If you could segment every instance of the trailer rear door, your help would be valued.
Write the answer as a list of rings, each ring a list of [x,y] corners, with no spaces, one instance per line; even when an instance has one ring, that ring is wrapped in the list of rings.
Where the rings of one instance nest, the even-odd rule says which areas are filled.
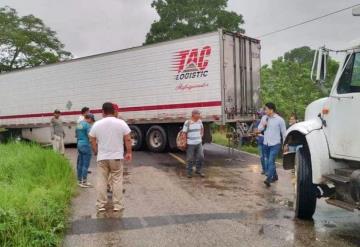
[[[247,37],[240,34],[224,33],[222,40],[222,54],[223,66],[222,70],[224,111],[225,122],[242,121],[247,121],[251,119],[251,115],[256,112],[260,105],[259,92],[260,94],[260,69],[261,65],[260,60],[260,41],[258,40]]]

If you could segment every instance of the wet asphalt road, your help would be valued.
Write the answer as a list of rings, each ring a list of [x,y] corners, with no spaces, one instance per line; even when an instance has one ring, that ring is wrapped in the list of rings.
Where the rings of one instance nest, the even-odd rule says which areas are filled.
[[[122,218],[109,211],[104,215],[97,217],[95,207],[96,196],[93,188],[79,189],[79,193],[73,201],[71,222],[63,246],[122,246],[126,247],[143,246],[310,246],[360,246],[360,215],[352,213],[327,205],[322,201],[318,201],[318,207],[313,222],[296,221],[292,210],[293,198],[290,172],[279,169],[279,181],[267,190],[263,183],[264,178],[260,173],[257,157],[237,152],[231,161],[226,149],[213,145],[206,145],[205,151],[206,161],[204,170],[206,178],[194,177],[188,180],[182,160],[185,154],[179,153],[172,154],[166,153],[158,154],[147,152],[136,152],[132,164],[127,166],[125,174],[125,210]],[[74,163],[76,156],[76,149],[68,149],[67,154]],[[91,163],[90,181],[94,183],[95,169],[95,162]]]

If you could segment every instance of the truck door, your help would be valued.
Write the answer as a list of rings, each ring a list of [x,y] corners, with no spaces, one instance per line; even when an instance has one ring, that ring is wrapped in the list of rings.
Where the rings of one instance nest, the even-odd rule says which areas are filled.
[[[339,79],[338,83],[333,88],[329,99],[328,110],[327,114],[324,114],[324,118],[327,123],[327,127],[324,128],[326,134],[329,142],[330,153],[332,157],[354,160],[360,160],[360,78],[360,53],[354,53],[347,56],[346,61],[343,68],[343,72]]]
[[[247,118],[252,119],[252,114],[258,110],[259,106],[260,74],[260,69],[261,65],[260,60],[260,49],[261,49],[259,40],[253,39],[240,34],[226,33],[223,37],[223,64],[224,68],[223,81],[224,91],[223,95],[224,105],[224,109],[227,121],[242,120]]]

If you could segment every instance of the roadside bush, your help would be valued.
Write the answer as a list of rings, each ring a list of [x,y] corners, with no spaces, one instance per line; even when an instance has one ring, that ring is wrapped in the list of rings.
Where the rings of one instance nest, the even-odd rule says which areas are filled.
[[[69,211],[69,204],[76,187],[75,178],[71,167],[68,160],[60,155],[55,153],[51,150],[43,149],[36,144],[10,143],[11,144],[0,145],[0,246],[18,247],[19,246],[59,246],[63,236]]]

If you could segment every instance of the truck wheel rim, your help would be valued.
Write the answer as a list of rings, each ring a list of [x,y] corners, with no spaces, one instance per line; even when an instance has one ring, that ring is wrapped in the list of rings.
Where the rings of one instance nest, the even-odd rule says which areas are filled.
[[[162,136],[160,132],[160,131],[155,130],[150,133],[150,139],[149,137],[150,145],[155,148],[159,148],[162,144],[163,140],[162,141]]]

